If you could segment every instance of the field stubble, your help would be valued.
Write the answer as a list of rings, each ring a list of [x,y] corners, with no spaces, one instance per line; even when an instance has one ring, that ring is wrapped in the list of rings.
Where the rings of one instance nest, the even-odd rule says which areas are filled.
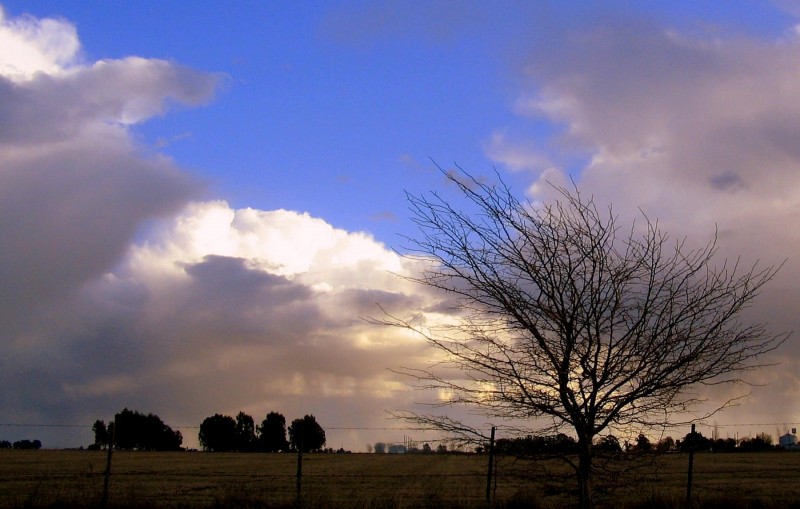
[[[297,456],[291,454],[159,453],[116,451],[113,456],[109,506],[165,508],[188,507],[290,507],[295,500]],[[342,508],[454,508],[481,507],[485,500],[488,456],[468,455],[309,454],[303,457],[302,493],[309,507]],[[90,507],[98,505],[102,495],[106,453],[95,451],[40,451],[0,451],[0,507]],[[698,500],[737,500],[741,505],[750,500],[757,507],[796,507],[789,502],[800,500],[800,453],[696,454],[693,493]],[[610,461],[600,467],[596,485],[600,507],[648,507],[648,501],[665,500],[679,502],[685,494],[688,456],[682,453],[662,456]],[[574,478],[565,463],[557,459],[521,460],[499,457],[496,481],[491,490],[500,507],[569,507],[574,501]]]

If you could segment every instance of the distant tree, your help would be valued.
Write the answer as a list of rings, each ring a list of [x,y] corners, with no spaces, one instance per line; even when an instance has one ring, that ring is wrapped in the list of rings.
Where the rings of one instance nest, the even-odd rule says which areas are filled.
[[[261,450],[267,452],[278,452],[288,450],[288,443],[286,437],[286,419],[282,414],[273,411],[268,413],[259,428],[259,441]]]
[[[256,446],[256,428],[254,418],[240,410],[236,417],[236,450],[243,452],[251,452],[255,450]]]
[[[103,420],[96,420],[92,428],[94,435],[94,444],[95,448],[99,449],[103,449],[107,447],[109,442],[109,433],[105,423]]]
[[[668,436],[661,439],[656,445],[656,451],[660,453],[669,452],[675,448],[675,442],[673,438]]]
[[[711,439],[705,437],[698,431],[688,433],[680,443],[675,445],[683,452],[696,451],[707,451],[711,449],[712,445]]]
[[[37,450],[42,447],[42,443],[38,440],[28,440],[27,439],[23,440],[17,441],[12,444],[13,449],[24,450]]]
[[[633,447],[634,452],[648,452],[652,450],[652,444],[647,436],[640,433],[637,438],[636,443]]]
[[[560,434],[547,436],[527,435],[523,437],[503,438],[496,440],[495,445],[495,449],[498,453],[511,455],[521,457],[532,456],[542,454],[550,454],[560,456],[574,453],[576,445],[575,440],[567,435],[559,433]]]
[[[723,439],[719,438],[713,441],[712,451],[716,452],[735,452],[737,447],[737,441],[732,438]]]
[[[374,452],[377,453],[381,454],[386,453],[387,447],[386,443],[382,442],[376,442],[374,445]]]
[[[756,438],[766,445],[771,447],[773,444],[773,440],[772,436],[766,433],[763,432],[756,435]]]
[[[5,440],[1,440],[3,441],[0,441],[0,449],[10,449],[14,446],[13,445],[10,441]]]
[[[613,454],[620,453],[622,449],[618,438],[612,434],[603,436],[599,439],[595,445],[596,452]]]
[[[237,425],[236,420],[232,417],[227,415],[215,414],[214,416],[208,417],[202,422],[199,430],[198,437],[200,444],[204,450],[215,452],[227,452],[235,450],[237,443]]]
[[[368,444],[370,443],[366,444],[366,448],[368,453],[372,453],[373,451],[373,449],[372,444]]]
[[[290,446],[295,451],[299,449],[301,442],[303,452],[319,451],[323,448],[326,442],[325,433],[323,429],[317,422],[313,415],[306,415],[301,419],[294,419],[288,429]]]
[[[145,414],[125,408],[121,412],[117,413],[114,420],[115,429],[114,436],[114,446],[119,449],[149,451],[173,451],[181,449],[182,437],[180,431],[174,430],[163,422],[157,415],[151,413]]]
[[[441,454],[449,452],[448,451],[447,446],[444,444],[439,444],[438,446],[437,444],[436,452]]]
[[[422,451],[424,453],[431,453],[432,451],[432,450],[431,446],[427,443],[426,442],[423,446]]]
[[[764,433],[758,433],[755,437],[742,439],[739,444],[739,450],[747,452],[752,452],[769,450],[773,448],[772,439],[771,435]]]

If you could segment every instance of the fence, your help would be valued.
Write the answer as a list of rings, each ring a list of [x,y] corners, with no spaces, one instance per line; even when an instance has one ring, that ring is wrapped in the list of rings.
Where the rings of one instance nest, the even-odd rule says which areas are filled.
[[[394,501],[395,506],[416,507],[437,499],[457,501],[465,506],[485,505],[487,496],[492,503],[526,497],[553,502],[573,500],[575,481],[569,466],[557,458],[543,456],[522,460],[503,455],[475,454],[306,454],[299,458],[296,454],[175,452],[165,453],[114,451],[112,457],[107,451],[0,451],[0,506],[37,506],[29,502],[70,499],[91,501],[91,505],[136,501],[146,504],[205,505],[254,500],[283,505],[299,500],[324,501],[326,507],[346,506],[354,501]],[[780,453],[696,453],[676,453],[659,456],[625,455],[614,460],[599,458],[597,491],[608,500],[629,499],[657,493],[680,499],[686,494],[688,476],[692,476],[692,496],[702,498],[720,494],[800,500],[800,483],[786,482],[800,478],[800,454]],[[759,484],[740,482],[745,478],[751,478],[758,471]]]
[[[0,451],[0,507],[50,506],[57,501],[69,506],[127,505],[201,507],[215,505],[219,507],[287,506],[304,499],[310,507],[383,507],[408,507],[437,506],[437,501],[448,501],[448,507],[485,507],[489,454],[304,454],[301,475],[301,498],[297,498],[297,455],[281,453],[217,453],[185,452],[163,453],[114,451],[110,475],[106,476],[107,451],[16,451]],[[800,453],[698,453],[693,457],[694,471],[693,497],[701,499],[722,495],[729,497],[800,500],[799,483],[787,481],[800,478]],[[657,494],[681,500],[685,495],[689,454],[677,453],[651,457],[632,457],[598,463],[597,495],[606,501],[635,500]],[[567,506],[574,498],[575,480],[568,466],[561,460],[549,457],[521,460],[501,455],[494,458],[490,488],[491,503],[523,499],[545,501],[552,507]],[[757,477],[758,483],[741,482]]]

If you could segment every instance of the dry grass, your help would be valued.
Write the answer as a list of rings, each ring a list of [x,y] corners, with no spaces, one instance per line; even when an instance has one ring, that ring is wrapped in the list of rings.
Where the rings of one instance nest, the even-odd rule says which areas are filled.
[[[114,452],[109,506],[168,508],[186,507],[247,508],[267,508],[292,507],[295,501],[296,457],[288,454],[242,454]],[[399,509],[417,507],[444,509],[485,507],[487,457],[460,455],[400,455],[355,454],[349,455],[305,455],[304,460],[303,495],[306,508],[329,508]],[[0,507],[98,507],[102,494],[106,453],[86,451],[0,451]],[[784,453],[698,454],[695,459],[694,485],[695,507],[722,507],[783,509],[797,507],[792,501],[800,501],[800,454]],[[635,509],[647,507],[681,507],[685,495],[687,455],[671,454],[662,457],[610,462],[602,467],[596,484],[599,506]],[[559,460],[518,461],[500,457],[493,494],[499,508],[566,508],[574,503],[574,480],[568,467]]]

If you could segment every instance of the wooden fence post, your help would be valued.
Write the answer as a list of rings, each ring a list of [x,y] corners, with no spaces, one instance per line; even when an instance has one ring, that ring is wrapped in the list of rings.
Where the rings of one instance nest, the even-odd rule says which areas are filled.
[[[298,448],[297,468],[296,477],[296,504],[299,506],[302,502],[301,495],[302,497],[302,472],[303,450],[303,432],[301,428],[299,435],[298,443],[299,441]]]
[[[491,436],[489,446],[489,461],[487,475],[486,498],[487,505],[491,506],[491,497],[492,477],[493,473],[494,451],[495,432],[496,428],[492,425],[491,432]]]
[[[691,507],[692,489],[693,465],[694,459],[695,445],[695,424],[692,424],[690,438],[691,442],[688,444],[689,454],[688,474],[687,479],[686,500],[687,506]]]
[[[109,491],[109,486],[112,463],[112,456],[115,440],[115,431],[116,427],[115,422],[113,420],[109,426],[110,430],[109,439],[107,447],[107,462],[104,477],[104,485],[101,505],[103,508],[107,507]]]

